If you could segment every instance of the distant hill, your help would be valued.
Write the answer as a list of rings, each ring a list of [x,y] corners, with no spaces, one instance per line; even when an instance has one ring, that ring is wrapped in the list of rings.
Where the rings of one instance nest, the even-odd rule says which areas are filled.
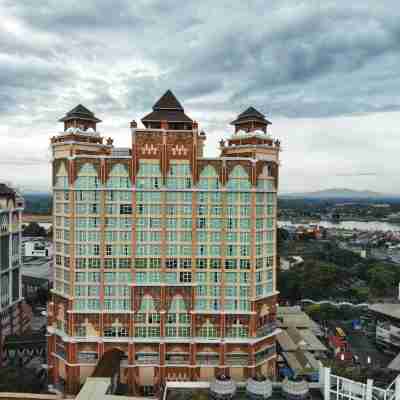
[[[301,193],[297,193],[285,194],[280,197],[285,198],[313,198],[317,199],[334,198],[338,198],[349,199],[354,198],[358,199],[375,198],[392,197],[387,195],[377,192],[365,190],[354,190],[342,188],[332,188],[318,191]]]

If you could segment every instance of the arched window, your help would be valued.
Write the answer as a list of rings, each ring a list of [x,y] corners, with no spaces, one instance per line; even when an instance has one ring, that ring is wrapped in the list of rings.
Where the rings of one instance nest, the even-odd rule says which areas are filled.
[[[241,165],[236,165],[233,169],[229,175],[229,179],[227,185],[226,185],[228,189],[238,190],[245,189],[250,189],[251,185],[250,180],[249,182],[249,177],[246,171]]]
[[[130,188],[131,186],[131,182],[129,176],[128,166],[124,164],[120,163],[118,163],[113,166],[110,172],[107,182],[107,188]]]
[[[97,171],[93,164],[89,163],[86,163],[79,169],[75,183],[75,188],[86,189],[95,189],[100,187],[100,182]]]
[[[182,296],[181,295],[177,295],[175,296],[174,296],[171,302],[170,308],[169,309],[169,313],[173,313],[186,312],[187,310],[187,308],[184,300]]]
[[[57,172],[56,170],[55,186],[58,188],[68,188],[68,174],[66,166],[64,162],[62,162],[58,168]]]
[[[201,174],[200,172],[198,187],[202,189],[218,189],[219,187],[219,182],[218,175],[214,167],[210,165],[208,165],[202,170]]]
[[[167,187],[171,189],[190,189],[192,186],[192,176],[189,162],[181,162],[171,161],[170,163],[167,180]]]
[[[139,160],[139,170],[137,174],[136,184],[138,189],[157,189],[161,188],[162,182],[162,177],[161,173],[159,160]]]
[[[142,299],[139,310],[139,312],[143,313],[156,312],[156,308],[154,300],[151,295],[144,295]]]
[[[188,314],[186,305],[184,300],[181,295],[175,295],[172,300],[168,312],[166,316],[166,336],[171,337],[190,337],[190,314]]]

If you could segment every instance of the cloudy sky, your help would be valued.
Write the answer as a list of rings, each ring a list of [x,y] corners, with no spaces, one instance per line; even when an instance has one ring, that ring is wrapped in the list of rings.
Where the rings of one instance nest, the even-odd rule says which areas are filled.
[[[207,154],[216,157],[218,140],[231,134],[230,121],[247,106],[254,105],[273,122],[270,132],[282,142],[281,191],[287,193],[338,187],[373,190],[400,194],[400,31],[398,2],[389,0],[337,1],[323,0],[198,1],[162,0],[0,0],[0,179],[14,182],[27,189],[48,189],[50,180],[49,138],[62,129],[57,119],[81,102],[104,121],[98,129],[106,135],[113,136],[118,146],[130,145],[129,120],[141,118],[166,89],[171,88],[183,104],[188,115],[197,120],[208,135]]]

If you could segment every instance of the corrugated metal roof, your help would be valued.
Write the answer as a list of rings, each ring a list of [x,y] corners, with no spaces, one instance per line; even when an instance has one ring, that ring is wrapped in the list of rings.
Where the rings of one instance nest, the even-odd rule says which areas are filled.
[[[277,336],[277,340],[279,344],[283,351],[295,351],[297,348],[297,346],[293,341],[287,332],[288,331],[282,330]]]

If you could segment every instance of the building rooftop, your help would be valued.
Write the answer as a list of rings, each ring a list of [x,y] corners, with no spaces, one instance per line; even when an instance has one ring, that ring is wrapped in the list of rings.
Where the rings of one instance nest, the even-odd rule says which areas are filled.
[[[4,183],[0,183],[0,195],[3,195],[12,196],[16,194],[15,190],[10,187]]]
[[[142,122],[157,122],[165,120],[171,122],[192,122],[194,121],[184,113],[184,109],[173,93],[169,90],[153,105],[153,110],[154,111],[142,118]]]
[[[167,90],[161,98],[154,104],[153,109],[154,110],[169,110],[184,111],[184,110],[181,104],[174,95],[171,90]]]
[[[96,122],[101,122],[101,120],[96,117],[93,112],[81,104],[79,104],[71,110],[67,112],[65,116],[59,119],[59,122],[63,122],[74,119],[81,119],[88,120]]]
[[[400,352],[389,364],[387,368],[395,371],[399,371],[400,373]]]
[[[253,107],[248,107],[245,111],[238,115],[238,117],[233,121],[230,123],[233,125],[243,122],[251,120],[257,120],[262,122],[266,124],[271,124],[271,122],[266,119],[264,114],[263,114],[257,110]]]
[[[30,257],[32,258],[26,258],[21,268],[21,276],[27,276],[40,279],[51,280],[52,276],[52,265],[53,261],[46,258]]]
[[[300,330],[294,327],[289,327],[289,328],[280,332],[277,336],[277,340],[279,344],[283,351],[295,351],[299,349],[310,351],[327,351],[326,346],[322,344],[317,337],[313,334],[311,330],[307,329],[302,329]]]
[[[299,306],[291,306],[293,307],[285,306],[279,306],[277,309],[277,321],[278,327],[283,328],[287,328],[291,326],[298,328],[306,328],[311,329],[316,334],[320,329],[317,323],[310,318]]]
[[[376,304],[369,305],[369,310],[373,311],[392,318],[399,319],[400,319],[400,304],[398,303],[374,303]]]
[[[282,354],[286,361],[288,365],[295,375],[299,375],[303,374],[307,371],[312,370],[317,371],[319,367],[319,363],[313,355],[309,352],[295,351],[297,352],[283,352]]]

